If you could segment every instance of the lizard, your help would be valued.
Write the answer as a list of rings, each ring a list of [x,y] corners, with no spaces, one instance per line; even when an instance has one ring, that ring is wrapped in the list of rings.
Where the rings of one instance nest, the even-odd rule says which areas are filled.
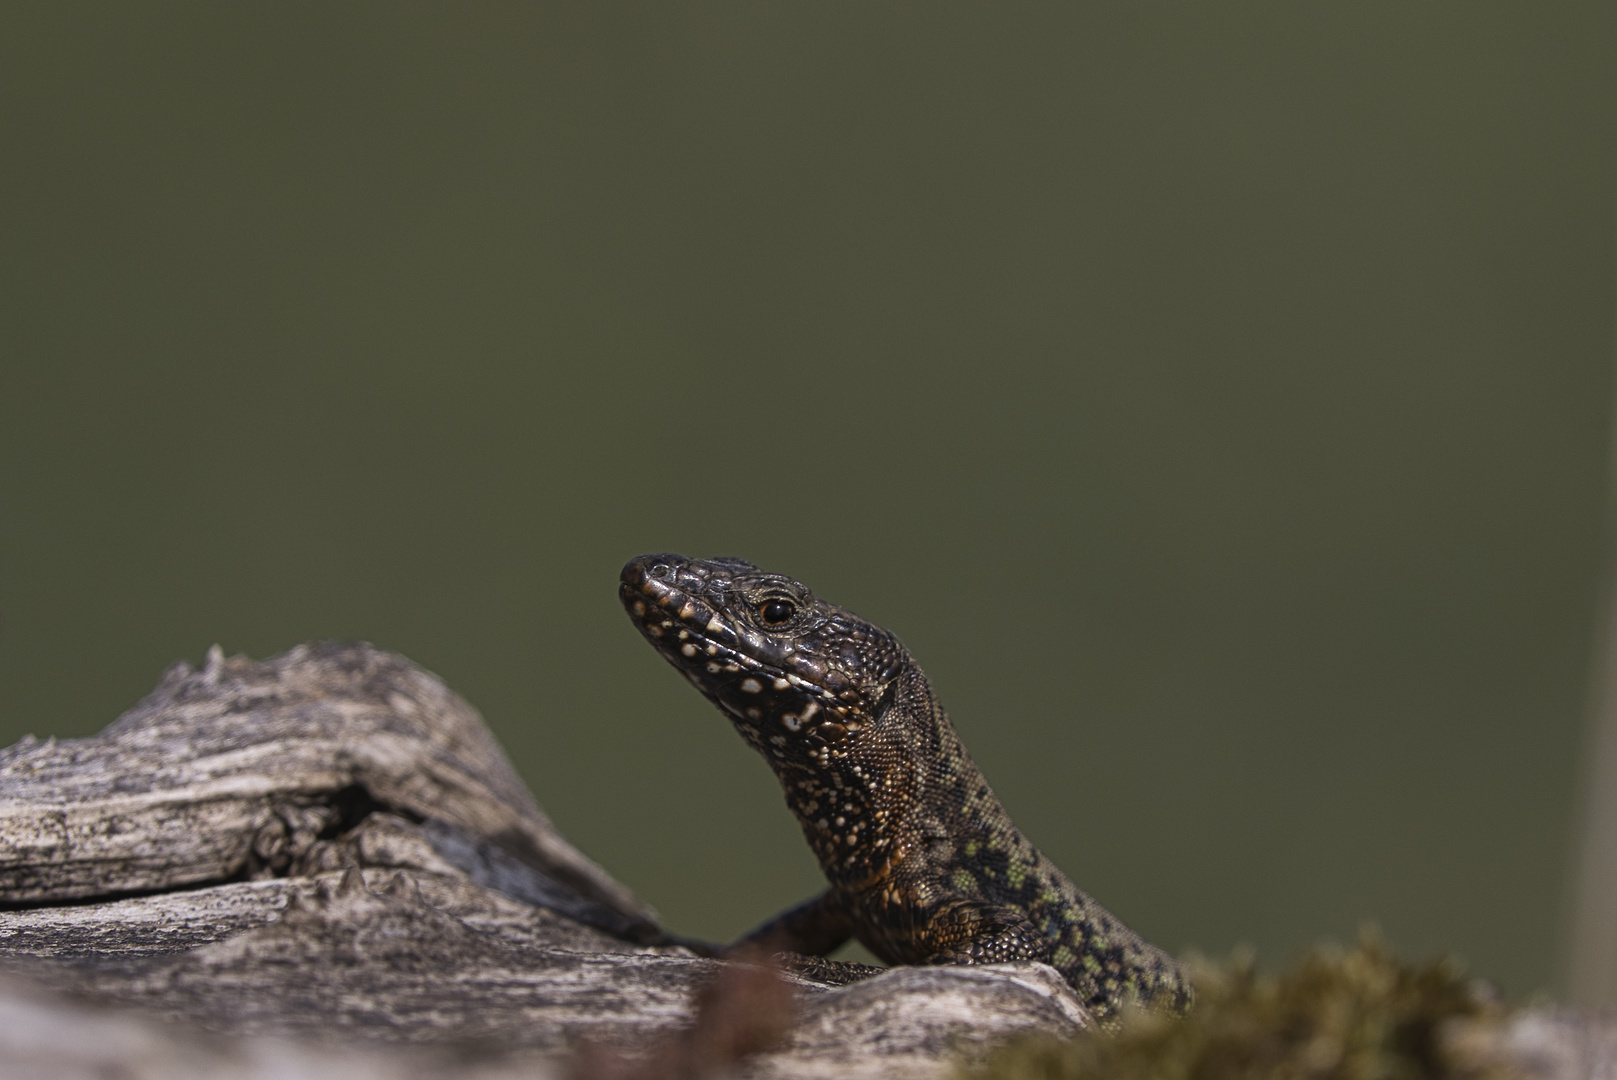
[[[749,932],[720,954],[782,953],[823,958],[853,937],[888,964],[986,964],[1021,960],[1042,961],[1056,968],[1099,1022],[1108,1023],[1127,1004],[1182,1014],[1192,1001],[1189,980],[1173,958],[1137,935],[1074,884],[1016,828],[961,741],[920,667],[894,634],[813,595],[803,583],[734,558],[701,559],[651,553],[631,560],[620,574],[620,598],[635,625],[660,654],[727,715],[743,738],[769,762],[829,884],[825,891]]]

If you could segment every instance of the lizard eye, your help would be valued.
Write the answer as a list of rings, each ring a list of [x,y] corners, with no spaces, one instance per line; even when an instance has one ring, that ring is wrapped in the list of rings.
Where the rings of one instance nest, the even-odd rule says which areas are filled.
[[[796,605],[784,598],[772,598],[760,604],[758,610],[759,617],[764,624],[771,626],[778,626],[788,622],[797,611]]]

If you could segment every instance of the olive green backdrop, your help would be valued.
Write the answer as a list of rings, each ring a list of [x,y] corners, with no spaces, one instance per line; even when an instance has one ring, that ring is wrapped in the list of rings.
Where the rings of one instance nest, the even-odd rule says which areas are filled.
[[[902,635],[932,676],[978,759],[1026,832],[1100,899],[1166,947],[1256,945],[1268,963],[1375,919],[1402,951],[1453,950],[1517,995],[1557,984],[1586,669],[1600,577],[1612,366],[1616,8],[1518,4],[1320,5],[617,4],[4,5],[0,10],[0,737],[92,734],[210,642],[261,657],[314,637],[367,638],[424,663],[479,705],[560,827],[686,932],[727,938],[816,888],[817,872],[761,761],[637,638],[614,598],[621,561],[646,550],[739,554],[794,575]]]

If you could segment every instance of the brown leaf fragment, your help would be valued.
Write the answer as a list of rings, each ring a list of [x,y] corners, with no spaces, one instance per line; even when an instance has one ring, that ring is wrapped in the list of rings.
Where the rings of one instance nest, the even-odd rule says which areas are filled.
[[[794,1014],[792,987],[771,964],[729,964],[695,993],[695,1022],[659,1040],[643,1055],[633,1058],[598,1043],[584,1041],[577,1047],[569,1069],[570,1080],[700,1080],[727,1072],[749,1056],[778,1047],[791,1030]]]

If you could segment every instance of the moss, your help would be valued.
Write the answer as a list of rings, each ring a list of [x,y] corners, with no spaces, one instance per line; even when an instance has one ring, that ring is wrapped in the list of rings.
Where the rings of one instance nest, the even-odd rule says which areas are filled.
[[[1355,950],[1320,948],[1278,978],[1258,974],[1249,955],[1220,964],[1190,961],[1198,1001],[1183,1021],[1134,1010],[1122,1016],[1112,1031],[1087,1034],[1071,1041],[1026,1040],[1008,1045],[977,1066],[962,1070],[959,1080],[1410,1080],[1500,1076],[1481,1065],[1464,1063],[1445,1049],[1443,1030],[1451,1021],[1499,1022],[1503,1010],[1448,959],[1413,968],[1398,962],[1374,936],[1366,935]]]

